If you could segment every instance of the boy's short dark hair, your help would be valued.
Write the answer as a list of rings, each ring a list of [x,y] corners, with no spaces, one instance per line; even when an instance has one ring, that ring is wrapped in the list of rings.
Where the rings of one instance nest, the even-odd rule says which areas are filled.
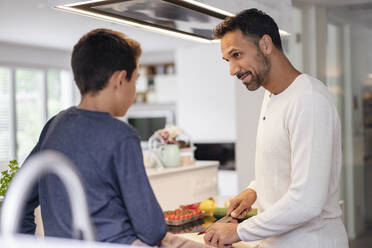
[[[121,70],[126,70],[127,74],[126,79],[130,81],[133,71],[136,69],[138,60],[141,54],[141,48],[139,43],[127,37],[122,33],[107,29],[95,29],[83,36],[73,48],[71,63],[75,81],[80,91],[81,95],[88,93],[95,93],[103,89],[114,72]]]
[[[276,48],[282,51],[282,47],[281,40],[278,27],[274,20],[268,15],[262,11],[252,8],[243,11],[232,17],[228,17],[213,30],[214,37],[219,39],[223,37],[226,33],[234,31],[240,29],[242,33],[248,36],[257,39],[263,38],[261,37],[266,34],[270,36]]]

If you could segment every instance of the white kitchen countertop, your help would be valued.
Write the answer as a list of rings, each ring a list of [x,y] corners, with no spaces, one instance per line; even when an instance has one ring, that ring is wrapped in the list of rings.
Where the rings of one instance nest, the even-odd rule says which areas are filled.
[[[195,241],[196,242],[205,244],[204,243],[204,235],[199,235],[196,233],[185,233],[181,234],[176,234],[184,238]],[[244,242],[240,241],[232,245],[233,248],[253,248],[257,247],[258,243],[259,242]]]
[[[163,210],[168,210],[177,208],[182,204],[188,204],[206,199],[210,197],[216,197],[218,193],[217,177],[219,161],[197,161],[193,164],[172,168],[159,168],[161,169],[149,168],[146,169],[149,180],[159,203]]]
[[[69,239],[57,238],[50,237],[40,238],[36,238],[35,236],[18,234],[9,238],[5,238],[0,235],[0,244],[1,248],[51,248],[49,247],[58,248],[116,248],[135,247],[139,246],[130,246],[121,244],[117,244],[98,242],[92,242]]]
[[[121,248],[130,247],[132,248],[140,246],[131,246],[122,244],[118,244],[98,242],[92,242],[82,241],[70,239],[54,238],[50,237],[43,238],[35,238],[34,236],[18,234],[12,239],[4,239],[0,234],[0,240],[1,248],[51,248],[49,247],[58,248]],[[203,235],[197,235],[197,233],[186,233],[182,234],[176,234],[182,237],[202,243],[204,244]],[[232,248],[255,248],[258,242],[250,242],[248,243],[244,242],[240,242],[233,244]]]
[[[164,167],[158,168],[146,168],[146,172],[149,178],[154,177],[158,175],[162,175],[175,173],[184,172],[192,170],[196,170],[205,168],[210,167],[218,167],[219,163],[218,161],[206,161],[202,160],[204,161],[197,161],[193,164],[182,166],[181,166],[174,168],[162,168]]]

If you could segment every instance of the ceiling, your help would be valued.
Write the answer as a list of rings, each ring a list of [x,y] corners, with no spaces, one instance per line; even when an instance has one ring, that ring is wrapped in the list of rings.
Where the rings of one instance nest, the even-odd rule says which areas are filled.
[[[139,41],[142,45],[143,50],[147,52],[164,50],[168,51],[180,46],[186,46],[194,44],[194,42],[179,39],[133,28],[98,20],[92,18],[64,12],[50,8],[47,0],[0,0],[0,41],[40,46],[67,50],[71,50],[73,46],[82,35],[95,28],[103,27],[118,30]]]
[[[172,51],[177,47],[184,46],[192,46],[194,42],[184,40],[142,30],[110,23],[103,21],[68,13],[53,9],[48,6],[48,0],[0,0],[0,42],[7,42],[40,46],[66,50],[70,50],[77,41],[82,35],[95,28],[102,27],[114,29],[123,32],[132,37],[140,42],[145,53],[149,52]],[[298,0],[306,3],[319,4],[343,9],[350,13],[351,18],[359,19],[372,26],[372,0]],[[231,5],[235,5],[233,1],[229,0]]]
[[[326,6],[337,6],[354,5],[359,4],[372,3],[372,0],[297,0],[298,2],[302,2],[304,3],[321,5]]]
[[[310,4],[316,4],[328,7],[331,13],[341,17],[346,20],[350,20],[356,22],[365,26],[372,29],[372,0],[295,0],[296,2],[300,2]]]

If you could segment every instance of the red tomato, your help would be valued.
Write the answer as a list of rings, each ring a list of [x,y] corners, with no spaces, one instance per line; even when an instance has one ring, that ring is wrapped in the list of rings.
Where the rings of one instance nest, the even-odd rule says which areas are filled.
[[[164,211],[164,215],[169,215],[171,212],[172,211]]]

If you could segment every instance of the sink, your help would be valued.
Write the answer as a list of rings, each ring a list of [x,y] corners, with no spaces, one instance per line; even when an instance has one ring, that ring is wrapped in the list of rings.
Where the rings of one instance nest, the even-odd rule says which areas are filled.
[[[89,241],[95,241],[95,236],[89,214],[86,197],[82,184],[75,166],[69,160],[69,159],[60,153],[50,150],[40,152],[30,157],[22,167],[16,174],[8,188],[7,194],[2,205],[1,218],[1,234],[3,239],[12,239],[19,229],[24,208],[26,202],[29,194],[35,184],[41,176],[52,173],[56,175],[60,178],[66,189],[71,202],[72,218],[73,238],[82,239]]]
[[[1,248],[63,248],[114,248],[139,247],[120,244],[97,242],[94,241],[94,232],[90,220],[86,198],[83,188],[76,169],[72,163],[63,155],[54,151],[43,151],[29,158],[23,167],[17,172],[10,185],[5,199],[2,205],[0,224],[1,224],[0,243]],[[40,176],[48,173],[53,173],[60,177],[66,188],[68,194],[71,200],[73,220],[73,227],[78,238],[81,231],[83,240],[69,239],[49,237],[42,238],[30,235],[20,234],[17,233],[21,220],[21,216],[28,194]]]

